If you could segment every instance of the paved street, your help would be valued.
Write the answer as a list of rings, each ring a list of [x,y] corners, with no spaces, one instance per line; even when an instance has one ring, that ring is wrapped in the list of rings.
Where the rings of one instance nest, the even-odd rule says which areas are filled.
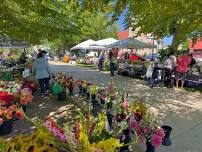
[[[115,85],[120,88],[127,90],[130,94],[130,99],[137,97],[144,100],[147,104],[151,106],[151,110],[159,121],[163,124],[169,125],[173,127],[173,131],[171,137],[173,144],[169,147],[162,146],[155,151],[160,152],[202,152],[202,105],[202,94],[198,92],[189,92],[184,90],[180,90],[163,88],[154,88],[152,89],[145,85],[144,81],[129,78],[116,75],[114,78]],[[105,72],[101,72],[95,71],[85,68],[83,68],[58,62],[51,62],[51,66],[54,71],[59,72],[64,72],[75,77],[77,79],[82,79],[101,86],[105,86],[110,83],[111,79],[109,73]],[[138,152],[144,152],[144,146],[139,146],[133,151]]]

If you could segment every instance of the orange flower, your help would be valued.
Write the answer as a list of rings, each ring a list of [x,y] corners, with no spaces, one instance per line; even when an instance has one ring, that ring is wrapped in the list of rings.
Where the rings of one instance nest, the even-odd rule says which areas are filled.
[[[0,111],[0,116],[4,115],[3,114],[3,111],[1,109]]]
[[[12,119],[13,117],[13,115],[11,114],[7,114],[6,117],[8,120]]]

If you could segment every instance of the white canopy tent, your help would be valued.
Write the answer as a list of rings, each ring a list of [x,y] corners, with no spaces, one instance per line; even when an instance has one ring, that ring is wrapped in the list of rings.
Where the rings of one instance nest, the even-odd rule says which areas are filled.
[[[117,40],[113,38],[108,38],[100,40],[99,40],[95,42],[92,46],[104,46],[105,47],[118,41],[119,40]]]
[[[153,49],[157,47],[156,45],[149,44],[138,40],[133,38],[126,38],[128,39],[118,41],[107,46],[109,48],[126,48],[131,49],[129,48],[138,49],[142,49],[146,48]]]
[[[88,40],[76,45],[77,46],[72,47],[71,50],[89,50],[87,49],[92,50],[96,50],[105,49],[105,47],[101,46],[91,46],[96,42],[94,40],[90,39]]]

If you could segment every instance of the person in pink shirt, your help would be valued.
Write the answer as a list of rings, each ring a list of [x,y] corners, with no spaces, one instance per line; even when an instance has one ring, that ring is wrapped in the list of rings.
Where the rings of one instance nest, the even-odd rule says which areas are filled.
[[[183,88],[187,73],[189,69],[189,65],[191,61],[191,58],[187,55],[185,51],[184,51],[181,56],[180,55],[177,59],[176,75],[176,86],[178,89],[179,83],[180,79],[181,81],[181,88]]]

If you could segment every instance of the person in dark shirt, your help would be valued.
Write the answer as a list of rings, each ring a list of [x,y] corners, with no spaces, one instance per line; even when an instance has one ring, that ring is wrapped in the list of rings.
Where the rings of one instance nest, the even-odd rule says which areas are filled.
[[[191,59],[191,61],[189,65],[190,68],[192,68],[196,65],[196,61],[193,57],[193,54],[191,52],[189,55]]]

